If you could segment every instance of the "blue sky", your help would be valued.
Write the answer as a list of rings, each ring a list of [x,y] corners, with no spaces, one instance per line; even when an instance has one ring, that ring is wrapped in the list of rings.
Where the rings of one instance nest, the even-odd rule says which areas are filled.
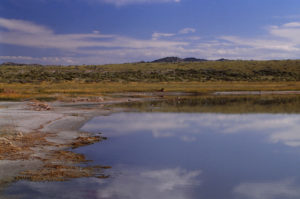
[[[0,62],[8,61],[30,63],[55,64],[98,64],[132,62],[143,60],[147,61],[167,56],[192,57],[211,59],[227,58],[232,59],[300,59],[300,1],[296,0],[164,0],[1,0],[0,5]]]

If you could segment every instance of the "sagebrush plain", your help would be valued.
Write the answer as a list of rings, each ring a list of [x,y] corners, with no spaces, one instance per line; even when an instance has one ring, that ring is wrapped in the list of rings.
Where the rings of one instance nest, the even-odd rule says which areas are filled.
[[[300,60],[248,61],[216,61],[194,62],[162,63],[135,63],[104,65],[59,66],[25,65],[8,65],[2,64],[0,67],[0,100],[7,100],[39,99],[50,100],[61,99],[66,97],[81,96],[95,96],[107,93],[130,92],[158,92],[156,91],[210,93],[218,91],[296,91],[300,90]]]

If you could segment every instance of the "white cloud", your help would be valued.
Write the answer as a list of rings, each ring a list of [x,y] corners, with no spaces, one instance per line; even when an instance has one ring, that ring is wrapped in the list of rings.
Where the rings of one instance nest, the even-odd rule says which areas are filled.
[[[96,34],[100,34],[100,31],[96,30],[94,30],[93,33]]]
[[[300,27],[300,22],[289,22],[291,23],[287,23],[282,26],[285,27],[295,27],[293,28],[297,27],[296,28]]]
[[[0,43],[38,48],[51,49],[57,49],[65,51],[67,53],[74,53],[82,56],[73,56],[73,60],[77,60],[77,63],[91,63],[97,64],[100,55],[104,56],[100,60],[100,63],[105,63],[103,60],[107,60],[106,62],[120,60],[131,58],[127,61],[132,61],[133,56],[140,55],[139,57],[150,56],[162,55],[167,52],[172,54],[172,49],[176,49],[188,45],[188,43],[184,41],[157,40],[149,39],[147,40],[143,39],[139,39],[117,35],[102,34],[98,31],[93,31],[93,33],[81,34],[56,34],[51,30],[39,25],[30,22],[19,20],[0,18]],[[171,34],[155,33],[154,38],[171,36]],[[3,56],[1,60],[6,60],[10,57],[5,57]],[[19,60],[20,56],[14,56]],[[53,59],[53,57],[49,57],[48,60]],[[25,61],[29,59],[23,57]],[[108,61],[107,56],[111,58]],[[89,62],[82,62],[87,60]]]
[[[200,40],[202,38],[198,36],[190,36],[192,37],[188,37],[187,39],[192,40]]]
[[[282,39],[289,45],[298,47],[300,44],[299,33],[300,35],[300,22],[291,22],[293,23],[288,23],[281,26],[271,26],[269,30],[271,35],[278,37]]]
[[[53,48],[69,50],[73,51],[82,48],[94,47],[103,48],[129,48],[133,49],[148,48],[167,48],[179,46],[188,44],[184,42],[166,41],[161,41],[143,40],[126,37],[115,35],[88,34],[66,34],[62,35],[58,34],[21,34],[14,32],[0,32],[1,36],[0,43],[19,45],[32,47],[43,48]],[[88,52],[88,50],[85,51]]]
[[[51,30],[47,28],[40,25],[37,25],[33,23],[26,21],[22,20],[10,19],[0,18],[0,27],[3,28],[13,31],[24,33],[35,34],[51,34],[52,32]]]
[[[155,40],[156,40],[162,37],[171,37],[175,35],[176,34],[170,33],[164,33],[154,32],[152,35],[152,39]]]
[[[253,56],[254,59],[259,57],[259,51],[264,52],[264,56],[261,58],[266,59],[274,57],[278,59],[285,58],[299,58],[300,48],[299,49],[300,43],[300,37],[299,39],[300,31],[300,22],[292,22],[277,26],[268,26],[267,31],[268,35],[260,38],[243,38],[236,36],[223,36],[218,38],[227,42],[231,42],[232,46],[235,46],[245,50],[245,52],[252,54],[253,50],[257,50],[256,56]],[[244,53],[240,53],[241,55]]]
[[[242,46],[248,46],[256,49],[275,50],[293,51],[300,50],[295,46],[290,44],[290,43],[283,41],[274,40],[260,39],[249,39],[241,38],[233,36],[224,36],[219,38],[231,42],[235,45]]]
[[[196,29],[192,28],[185,28],[181,30],[180,29],[179,34],[184,34],[195,33],[196,31]]]
[[[195,33],[196,30],[192,28],[185,28],[175,33],[167,33],[155,32],[146,39],[140,39],[121,35],[109,34],[104,34],[97,30],[90,33],[82,34],[58,34],[49,28],[30,22],[22,20],[0,18],[0,44],[6,44],[36,48],[43,48],[45,53],[39,59],[33,55],[33,61],[48,64],[94,64],[117,63],[138,61],[145,60],[151,60],[167,56],[192,57],[211,59],[218,59],[222,57],[229,59],[288,59],[299,58],[300,50],[300,22],[294,22],[283,24],[279,26],[268,26],[266,35],[259,37],[250,38],[240,37],[233,35],[225,35],[212,39],[207,39],[205,36],[191,35],[187,33]],[[30,63],[30,59],[17,55],[5,56],[5,49],[1,48],[2,57],[0,57],[1,61],[9,60],[14,62],[13,57],[16,57],[15,61]],[[55,49],[60,50],[61,57],[47,56],[46,50]]]

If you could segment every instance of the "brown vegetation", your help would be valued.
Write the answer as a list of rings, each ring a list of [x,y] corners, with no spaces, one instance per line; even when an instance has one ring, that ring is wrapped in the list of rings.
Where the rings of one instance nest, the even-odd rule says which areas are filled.
[[[16,177],[16,180],[20,180],[41,181],[64,181],[69,180],[73,178],[90,177],[94,177],[103,176],[105,175],[101,173],[102,171],[101,169],[94,167],[86,167],[76,166],[57,164],[59,165],[53,164],[47,164],[40,168],[42,169],[25,171],[20,174],[20,176]]]
[[[55,144],[47,141],[46,138],[47,136],[51,136],[51,134],[47,134],[36,132],[26,134],[20,133],[22,132],[19,132],[15,133],[7,133],[1,134],[0,139],[1,146],[0,151],[0,160],[20,160],[31,159],[34,152],[31,148],[46,146],[54,146]]]
[[[46,103],[41,102],[37,101],[35,101],[28,104],[28,105],[32,107],[33,110],[38,111],[46,111],[51,110],[51,107]]]
[[[83,137],[79,136],[81,137],[77,137],[74,142],[71,143],[71,145],[73,149],[76,148],[83,146],[84,146],[88,145],[93,144],[100,141],[101,139],[101,137],[99,136],[87,137]]]
[[[15,180],[45,181],[64,181],[72,178],[89,177],[95,177],[103,178],[108,177],[102,173],[102,169],[111,168],[108,166],[78,166],[77,164],[89,162],[87,161],[84,155],[75,153],[71,151],[66,151],[67,147],[79,147],[98,142],[101,140],[101,136],[92,136],[85,133],[85,136],[81,136],[75,139],[71,142],[63,145],[59,145],[52,142],[47,141],[47,137],[52,137],[56,135],[49,133],[33,132],[24,134],[20,132],[16,133],[1,133],[0,140],[1,147],[0,150],[0,160],[40,160],[42,164],[41,168],[21,172],[20,175],[15,177]],[[47,147],[52,147],[54,150],[49,150],[45,153],[39,154],[36,152]]]

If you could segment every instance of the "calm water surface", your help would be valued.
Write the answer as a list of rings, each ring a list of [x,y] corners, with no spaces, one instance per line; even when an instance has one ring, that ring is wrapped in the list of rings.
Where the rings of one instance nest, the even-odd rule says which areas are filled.
[[[71,198],[128,199],[248,199],[300,199],[300,114],[235,114],[201,113],[176,113],[124,112],[105,116],[95,117],[83,126],[82,130],[96,133],[102,132],[109,140],[75,150],[84,154],[93,161],[91,164],[109,165],[113,167],[105,172],[111,177],[107,179],[87,178],[78,179],[67,182],[43,183],[37,183],[22,181],[16,183],[7,189],[6,193],[11,196],[19,196],[23,198]]]

